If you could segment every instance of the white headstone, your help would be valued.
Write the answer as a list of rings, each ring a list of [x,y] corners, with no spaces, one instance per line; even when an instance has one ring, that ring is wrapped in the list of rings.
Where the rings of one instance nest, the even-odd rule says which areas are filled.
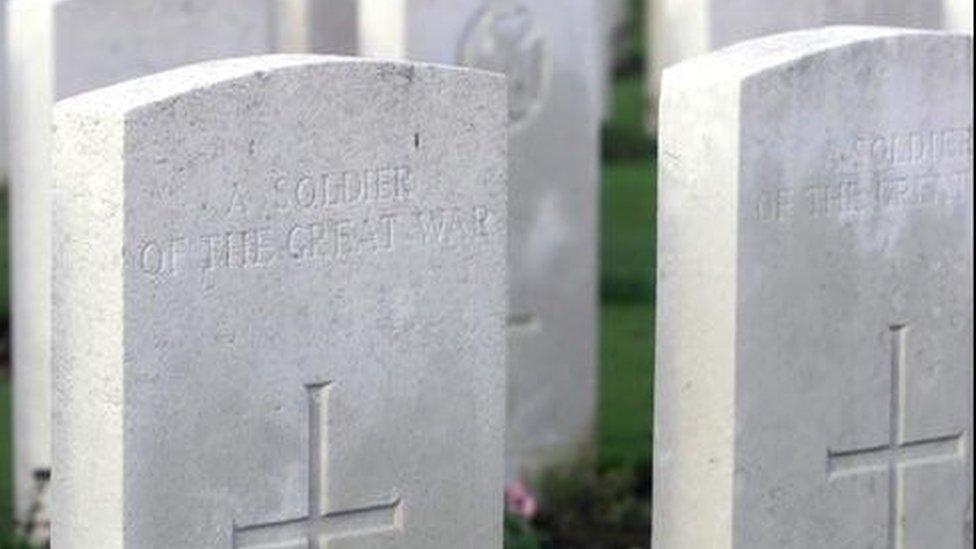
[[[943,3],[951,0],[662,0],[645,0],[647,4],[648,53],[647,90],[647,127],[653,134],[657,126],[657,113],[662,70],[671,65],[741,41],[775,33],[835,24],[857,24],[938,29],[943,25]]]
[[[355,55],[358,51],[358,21],[357,0],[273,0],[275,4],[277,27],[277,51],[296,53],[304,52]]]
[[[7,57],[6,0],[0,0],[0,189],[7,184],[8,132],[7,118],[8,104],[6,57]]]
[[[599,70],[602,34],[595,2],[588,0],[403,0],[397,2],[360,1],[363,55],[389,56],[507,72],[509,84],[510,163],[509,254],[510,277],[508,442],[510,475],[571,458],[590,443],[595,419],[597,330],[598,141],[602,80]]]
[[[973,33],[974,25],[974,6],[972,0],[945,0],[945,28],[952,31]]]
[[[64,101],[56,113],[54,357],[55,361],[54,548],[360,547],[364,548],[501,547],[504,424],[506,188],[504,82],[495,75],[453,68],[308,56],[271,56],[208,63],[125,83]]]
[[[11,137],[12,247],[12,290],[15,441],[15,479],[17,519],[23,524],[44,520],[31,514],[32,501],[44,485],[33,478],[43,478],[50,464],[50,219],[50,131],[52,106],[56,100],[96,87],[191,62],[221,57],[267,52],[272,44],[267,0],[11,0],[9,4],[9,56],[12,133]]]
[[[870,27],[834,27],[759,38],[677,66],[665,72],[660,147],[659,257],[654,470],[654,548],[733,548],[828,547],[941,548],[972,547],[973,507],[973,50],[970,36]]]

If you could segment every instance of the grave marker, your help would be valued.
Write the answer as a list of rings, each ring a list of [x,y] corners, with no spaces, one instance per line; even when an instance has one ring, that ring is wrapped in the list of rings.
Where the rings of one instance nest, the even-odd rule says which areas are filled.
[[[51,112],[55,101],[84,91],[175,66],[208,59],[268,52],[272,46],[268,0],[9,0],[10,127],[17,129],[11,136],[12,330],[14,380],[15,482],[17,519],[20,524],[46,523],[47,510],[34,505],[43,495],[50,465],[50,269],[51,259],[50,166]]]
[[[261,547],[501,547],[504,458],[506,179],[504,81],[495,75],[465,69],[328,57],[287,55],[228,60],[182,68],[64,100],[57,109],[54,335],[55,382],[54,547],[256,548]]]
[[[945,4],[954,0],[792,0],[788,2],[761,0],[646,0],[647,34],[647,129],[656,133],[662,71],[671,65],[741,41],[781,32],[839,24],[857,24],[936,29],[943,28]]]
[[[599,157],[599,124],[602,111],[602,31],[598,4],[592,0],[401,0],[394,2],[359,1],[363,55],[387,56],[481,68],[505,73],[509,82],[508,100],[510,135],[509,156],[511,197],[509,215],[510,308],[508,433],[509,475],[531,473],[543,466],[573,459],[590,445],[594,423],[597,375],[597,261]]]
[[[833,27],[778,35],[733,46],[667,70],[662,101],[655,435],[655,547],[765,548],[770,547],[967,547],[972,544],[973,462],[973,164],[973,77],[971,36],[875,27]]]
[[[315,53],[345,55],[355,55],[358,51],[358,16],[356,0],[275,0],[277,27],[277,51],[291,53]]]

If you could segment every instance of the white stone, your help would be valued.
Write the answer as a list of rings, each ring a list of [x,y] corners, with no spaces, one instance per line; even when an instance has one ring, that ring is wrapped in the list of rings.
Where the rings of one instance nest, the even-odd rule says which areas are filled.
[[[603,65],[604,79],[603,118],[607,119],[612,115],[613,103],[613,85],[615,69],[619,63],[623,49],[622,45],[626,37],[626,27],[629,22],[629,4],[627,0],[595,0],[599,2],[601,21],[603,25],[604,39]]]
[[[747,42],[674,67],[665,73],[661,123],[654,494],[654,548],[749,548],[815,547],[972,548],[973,490],[973,65],[971,36],[870,27],[833,27],[785,34]]]
[[[974,23],[974,6],[972,0],[945,0],[945,29],[957,32],[967,32],[973,35]]]
[[[320,53],[354,55],[358,52],[358,21],[357,0],[275,0],[277,28],[277,51],[292,53]]]
[[[229,56],[267,52],[272,45],[267,0],[11,0],[9,4],[9,56],[11,107],[11,134],[12,250],[12,289],[15,443],[15,482],[17,519],[22,523],[30,522],[31,495],[40,489],[33,480],[34,472],[50,468],[50,201],[50,130],[52,105],[56,100],[100,86],[190,62]]]
[[[886,25],[900,27],[943,28],[943,2],[954,0],[679,0],[645,0],[648,32],[647,111],[647,129],[653,133],[657,126],[657,113],[662,70],[671,65],[741,41],[780,32],[838,24]]]
[[[455,68],[310,56],[271,56],[208,63],[132,81],[61,102],[55,114],[55,435],[53,546],[61,549],[323,547],[423,549],[501,546],[504,437],[506,187],[504,81],[495,75]]]
[[[389,56],[499,70],[509,67],[510,159],[509,257],[510,275],[510,307],[508,433],[509,475],[535,472],[540,466],[571,459],[590,443],[594,425],[597,375],[597,328],[598,142],[602,78],[599,72],[602,34],[595,3],[589,0],[403,0],[386,2],[360,1],[363,55]]]
[[[8,130],[7,119],[8,103],[6,57],[7,57],[6,18],[6,0],[0,0],[0,189],[6,185],[8,153]]]

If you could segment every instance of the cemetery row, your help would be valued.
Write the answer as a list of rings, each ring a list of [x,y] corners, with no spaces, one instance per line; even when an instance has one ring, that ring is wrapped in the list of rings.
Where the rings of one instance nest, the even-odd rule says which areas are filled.
[[[603,106],[603,37],[595,2],[405,0],[399,11],[359,5],[359,58],[248,54],[313,47],[307,9],[280,20],[275,38],[264,1],[132,2],[105,11],[104,0],[10,1],[11,89],[18,518],[43,538],[50,501],[55,547],[317,547],[333,542],[366,547],[500,547],[502,485],[585,451],[592,431],[595,384],[597,141]],[[833,27],[771,36],[678,65],[665,73],[661,106],[655,496],[656,547],[890,546],[953,547],[972,542],[972,39],[961,34],[868,27]],[[287,19],[296,30],[288,47],[276,43]]]

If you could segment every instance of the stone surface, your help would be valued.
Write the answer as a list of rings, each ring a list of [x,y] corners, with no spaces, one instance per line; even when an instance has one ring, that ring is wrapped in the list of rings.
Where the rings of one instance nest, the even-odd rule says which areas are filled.
[[[496,75],[454,68],[309,56],[273,56],[209,63],[126,83],[63,101],[56,112],[54,355],[55,359],[54,546],[62,548],[236,547],[418,548],[501,547],[504,422],[506,189],[504,81]]]
[[[938,29],[943,27],[943,3],[951,0],[794,0],[788,2],[780,0],[647,0],[648,51],[647,92],[647,126],[649,131],[656,132],[661,71],[668,66],[737,42],[775,33],[834,24],[857,24]]]
[[[6,34],[6,0],[0,0],[0,189],[7,184],[6,179],[8,168],[7,164],[8,152],[8,139],[7,135],[9,131],[7,123],[8,98],[7,87],[7,78],[6,59],[7,55]]]
[[[274,0],[277,12],[277,51],[293,53],[318,53],[354,55],[358,52],[358,19],[357,0]]]
[[[887,548],[972,547],[973,508],[973,220],[972,181],[973,66],[971,37],[930,32],[866,27],[833,27],[779,35],[741,44],[675,67],[665,73],[661,132],[654,492],[655,548],[883,547]]]
[[[612,115],[613,101],[613,85],[615,69],[618,65],[625,50],[626,33],[630,15],[629,3],[625,0],[596,0],[599,1],[601,21],[604,33],[603,70],[604,75],[603,102],[604,107],[603,116],[604,121]]]
[[[220,57],[267,52],[271,45],[267,0],[9,0],[9,58],[11,106],[11,127],[17,129],[11,136],[12,233],[12,288],[15,442],[15,468],[18,520],[27,523],[31,497],[39,488],[34,480],[35,473],[50,468],[50,203],[50,129],[52,104],[57,100],[79,92],[186,63]]]
[[[601,106],[601,29],[595,3],[588,0],[407,0],[384,3],[362,0],[363,55],[389,56],[506,71],[509,78],[510,160],[509,255],[510,277],[508,442],[510,475],[573,457],[590,442],[593,428],[596,392],[598,185],[598,128]]]
[[[973,2],[969,0],[945,0],[945,28],[952,31],[959,32],[967,32],[973,35],[974,23],[974,19]]]

